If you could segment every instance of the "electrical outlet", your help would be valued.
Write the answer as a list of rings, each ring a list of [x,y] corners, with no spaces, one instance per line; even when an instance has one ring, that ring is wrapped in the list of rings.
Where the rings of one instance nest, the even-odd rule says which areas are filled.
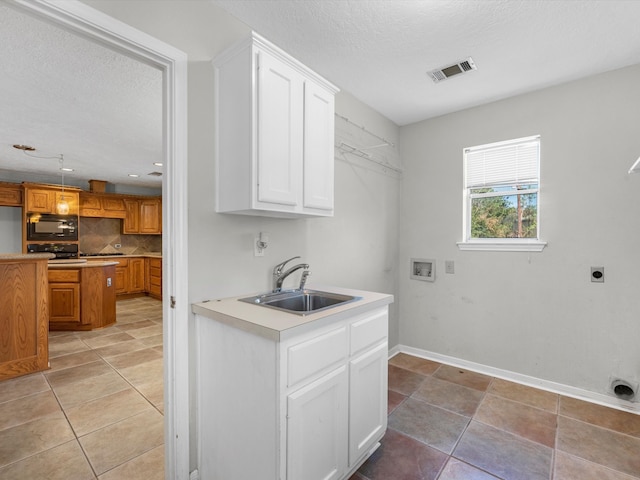
[[[120,243],[116,243],[114,246],[114,248],[119,249],[120,249],[122,245]]]
[[[107,287],[111,287],[112,285],[112,281],[111,277],[107,277]]]
[[[449,260],[445,261],[445,273],[450,274],[454,274],[455,272],[455,264],[453,260]]]

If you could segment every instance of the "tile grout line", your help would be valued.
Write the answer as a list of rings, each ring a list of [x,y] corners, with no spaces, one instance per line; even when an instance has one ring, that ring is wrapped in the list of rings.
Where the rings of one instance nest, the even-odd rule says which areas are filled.
[[[46,375],[43,375],[51,390],[55,398],[58,405],[64,416],[66,421],[74,436],[75,440],[79,447],[87,463],[93,474],[94,479],[98,479],[98,476],[93,465],[90,460],[81,442],[80,441],[76,431],[70,421],[68,415],[66,411],[63,407],[57,394]]]

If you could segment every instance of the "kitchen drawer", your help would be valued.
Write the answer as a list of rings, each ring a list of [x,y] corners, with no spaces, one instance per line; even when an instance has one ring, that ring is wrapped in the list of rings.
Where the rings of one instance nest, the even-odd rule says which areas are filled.
[[[386,308],[360,316],[350,324],[350,354],[352,355],[387,338],[388,334],[388,313]]]
[[[162,276],[162,272],[161,268],[150,266],[149,273],[150,277],[154,277],[161,278]]]
[[[339,362],[344,360],[347,356],[347,330],[345,325],[316,337],[289,347],[287,351],[287,368],[288,372],[287,381],[289,387],[294,385],[318,372]]]
[[[150,276],[149,282],[150,280],[150,285],[161,286],[162,284],[162,278],[160,277],[154,276]]]
[[[51,283],[62,283],[60,282],[69,283],[80,283],[80,270],[75,270],[62,269],[58,270],[48,270],[48,281]]]
[[[109,258],[109,261],[113,261],[117,262],[116,268],[120,267],[123,268],[127,268],[129,265],[129,260],[126,258]]]

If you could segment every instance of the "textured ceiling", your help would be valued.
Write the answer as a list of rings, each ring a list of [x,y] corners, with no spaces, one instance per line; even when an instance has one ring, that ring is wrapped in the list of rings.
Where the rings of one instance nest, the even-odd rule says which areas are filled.
[[[152,163],[162,161],[162,75],[161,71],[16,10],[0,4],[0,93],[0,179],[8,177],[8,170],[42,174],[45,179],[53,175],[60,175],[58,159],[32,158],[13,148],[13,144],[31,145],[37,149],[32,155],[55,157],[63,153],[65,166],[73,168],[75,172],[65,174],[66,181],[98,179],[117,184],[159,188],[163,177],[149,176],[150,172],[163,170]],[[127,174],[139,174],[140,178],[134,179]]]
[[[492,101],[640,62],[640,0],[247,0],[151,1],[122,3],[122,7],[148,13],[160,36],[168,35],[196,61],[220,50],[243,22],[345,90],[398,124],[403,125]],[[57,160],[33,159],[10,147],[15,143],[34,145],[37,155],[50,156],[64,154],[66,166],[74,168],[67,181],[96,178],[121,185],[160,186],[161,178],[148,176],[162,156],[161,120],[162,116],[162,72],[0,3],[0,180],[13,170],[59,176]],[[479,70],[434,84],[425,72],[470,56],[475,60]],[[182,12],[170,25],[159,12]],[[138,173],[140,178],[131,180],[127,173]],[[240,20],[235,26],[227,12]]]
[[[400,125],[404,125],[481,104],[640,62],[640,0],[297,0],[212,0],[218,5],[340,87]],[[427,75],[427,71],[448,65],[471,55],[479,70],[434,84]]]

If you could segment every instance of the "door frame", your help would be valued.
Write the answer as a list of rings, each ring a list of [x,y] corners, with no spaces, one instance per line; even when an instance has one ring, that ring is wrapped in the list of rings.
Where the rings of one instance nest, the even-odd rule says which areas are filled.
[[[163,193],[163,277],[164,395],[165,479],[189,480],[189,396],[188,327],[190,307],[188,302],[187,167],[187,54],[155,38],[76,0],[3,0],[8,4],[21,9],[50,23],[159,69],[163,74],[163,149],[164,171],[162,187]]]

